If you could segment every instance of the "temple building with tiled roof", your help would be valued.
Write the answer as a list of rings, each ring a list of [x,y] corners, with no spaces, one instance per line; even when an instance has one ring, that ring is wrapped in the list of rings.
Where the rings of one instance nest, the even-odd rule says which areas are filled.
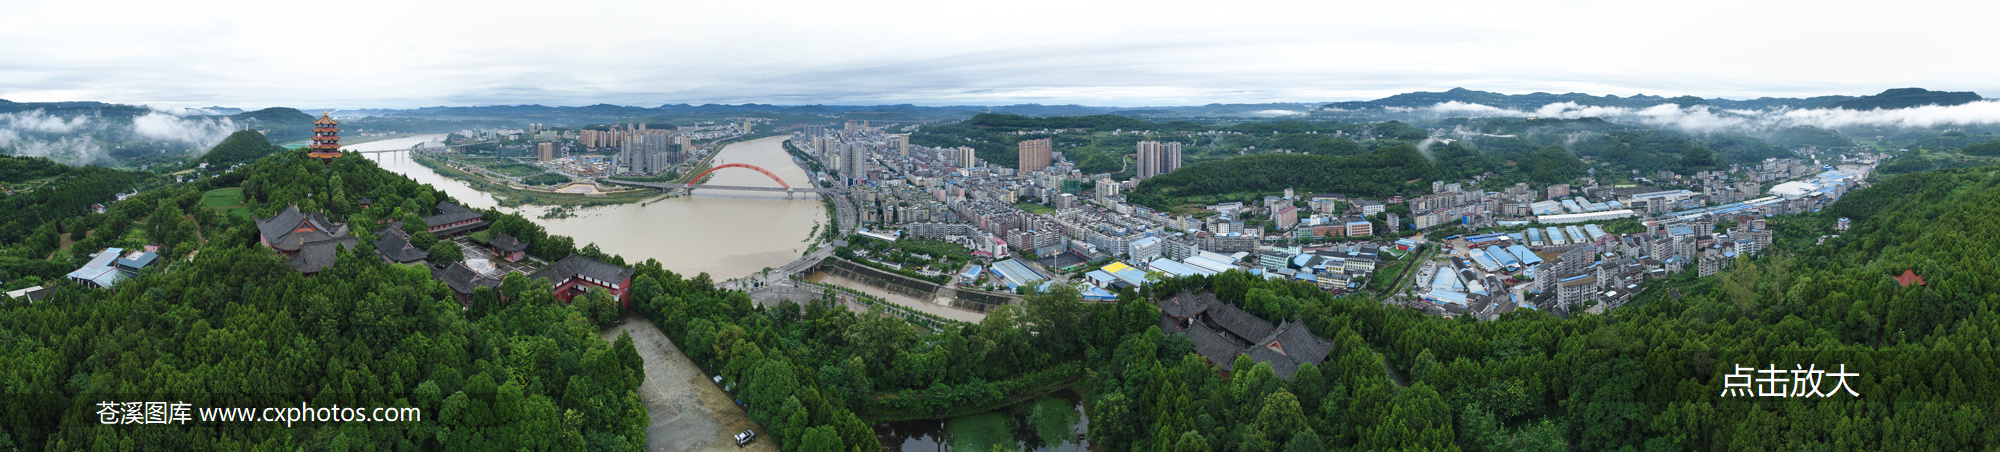
[[[354,247],[359,240],[350,235],[346,224],[333,222],[324,215],[317,212],[306,213],[298,210],[296,206],[289,206],[272,217],[255,220],[260,236],[260,243],[284,255],[294,269],[306,274],[314,274],[333,263],[339,247]]]
[[[1188,293],[1157,302],[1162,314],[1160,326],[1167,334],[1183,334],[1193,342],[1195,351],[1217,366],[1227,369],[1239,355],[1247,355],[1255,361],[1269,364],[1278,377],[1289,380],[1303,364],[1317,364],[1323,362],[1331,351],[1332,343],[1311,333],[1302,323],[1287,321],[1274,326],[1269,322],[1218,299],[1211,293]]]
[[[517,262],[524,258],[527,245],[516,238],[507,234],[499,233],[488,243],[495,255],[505,260],[512,262]]]
[[[617,300],[621,303],[621,308],[629,308],[630,302],[627,296],[631,288],[631,280],[635,272],[632,268],[615,265],[580,255],[574,254],[529,275],[530,279],[540,279],[553,285],[555,296],[565,301],[587,292],[590,287],[604,288]]]
[[[463,262],[455,262],[448,266],[432,268],[432,276],[448,285],[463,305],[469,307],[475,290],[482,287],[496,289],[502,284],[499,280],[487,277],[470,268]]]
[[[376,237],[375,246],[377,254],[385,260],[393,263],[406,264],[418,263],[423,261],[428,257],[429,251],[417,248],[409,242],[409,234],[405,232],[397,225],[391,225],[375,232]]]
[[[422,218],[426,224],[427,230],[440,239],[482,230],[489,226],[491,222],[483,219],[483,213],[446,201],[440,201],[435,207],[437,214]]]

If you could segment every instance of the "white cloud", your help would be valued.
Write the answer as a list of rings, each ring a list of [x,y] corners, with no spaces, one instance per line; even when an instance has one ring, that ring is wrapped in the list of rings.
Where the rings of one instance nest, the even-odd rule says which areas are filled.
[[[237,129],[236,123],[226,118],[218,119],[204,118],[190,119],[165,113],[153,112],[133,118],[132,124],[133,131],[140,136],[151,139],[186,143],[196,145],[202,148],[212,147]]]
[[[38,132],[63,133],[71,132],[79,129],[90,123],[91,118],[87,116],[78,116],[70,118],[62,118],[46,114],[43,110],[39,110],[17,113],[0,113],[0,129],[14,129]]]
[[[1584,106],[1571,102],[1552,103],[1536,108],[1533,112],[1452,101],[1419,108],[1389,107],[1389,111],[1424,115],[1431,117],[1537,117],[1571,119],[1592,118],[1673,128],[1696,133],[1745,132],[1800,126],[1810,126],[1830,129],[1860,126],[1873,126],[1918,128],[1957,124],[1962,125],[2000,124],[2000,101],[1987,100],[1952,106],[1928,106],[1899,109],[1852,110],[1848,109],[1793,109],[1766,111],[1726,110],[1703,105],[1685,106],[1665,104],[1639,109],[1619,107]]]

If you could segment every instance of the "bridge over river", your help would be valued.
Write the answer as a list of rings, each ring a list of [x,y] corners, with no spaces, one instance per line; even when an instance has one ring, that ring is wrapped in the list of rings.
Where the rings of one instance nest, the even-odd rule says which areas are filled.
[[[606,182],[624,185],[648,187],[668,191],[680,190],[687,191],[697,188],[708,190],[729,190],[797,193],[830,193],[834,190],[819,188],[794,188],[772,173],[762,168],[747,164],[739,163],[731,163],[714,167],[689,179],[697,181],[716,171],[727,168],[740,168],[753,170],[763,174],[778,183],[781,187],[762,187],[677,183],[640,182],[615,179],[605,179]]]

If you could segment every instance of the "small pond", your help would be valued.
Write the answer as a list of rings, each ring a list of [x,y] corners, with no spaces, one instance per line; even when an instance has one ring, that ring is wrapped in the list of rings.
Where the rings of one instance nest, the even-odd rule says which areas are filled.
[[[1068,392],[1061,392],[1034,401],[1022,403],[995,411],[942,420],[908,421],[876,424],[875,430],[885,449],[894,452],[949,451],[989,451],[994,444],[1005,445],[1009,450],[1078,452],[1089,450],[1085,435],[1088,420],[1076,395]]]

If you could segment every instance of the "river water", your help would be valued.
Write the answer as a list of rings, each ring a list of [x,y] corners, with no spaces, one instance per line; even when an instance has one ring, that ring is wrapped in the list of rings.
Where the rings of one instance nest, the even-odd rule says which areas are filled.
[[[831,223],[817,195],[743,191],[697,190],[691,195],[640,204],[636,203],[578,209],[574,218],[538,219],[545,207],[537,206],[500,210],[518,213],[545,227],[549,233],[572,237],[579,247],[593,242],[606,252],[621,255],[630,263],[656,258],[666,269],[689,276],[705,272],[717,280],[749,275],[765,268],[783,266],[802,255],[815,225]],[[811,187],[809,177],[782,148],[783,136],[728,144],[713,161],[713,167],[729,163],[745,163],[770,171],[793,187]],[[439,175],[401,153],[365,154],[386,169],[439,188],[473,208],[497,207],[495,199],[460,182]],[[754,170],[732,168],[714,172],[708,184],[735,186],[780,187],[776,181]],[[427,140],[442,139],[439,134],[344,146],[349,151],[404,149]]]

